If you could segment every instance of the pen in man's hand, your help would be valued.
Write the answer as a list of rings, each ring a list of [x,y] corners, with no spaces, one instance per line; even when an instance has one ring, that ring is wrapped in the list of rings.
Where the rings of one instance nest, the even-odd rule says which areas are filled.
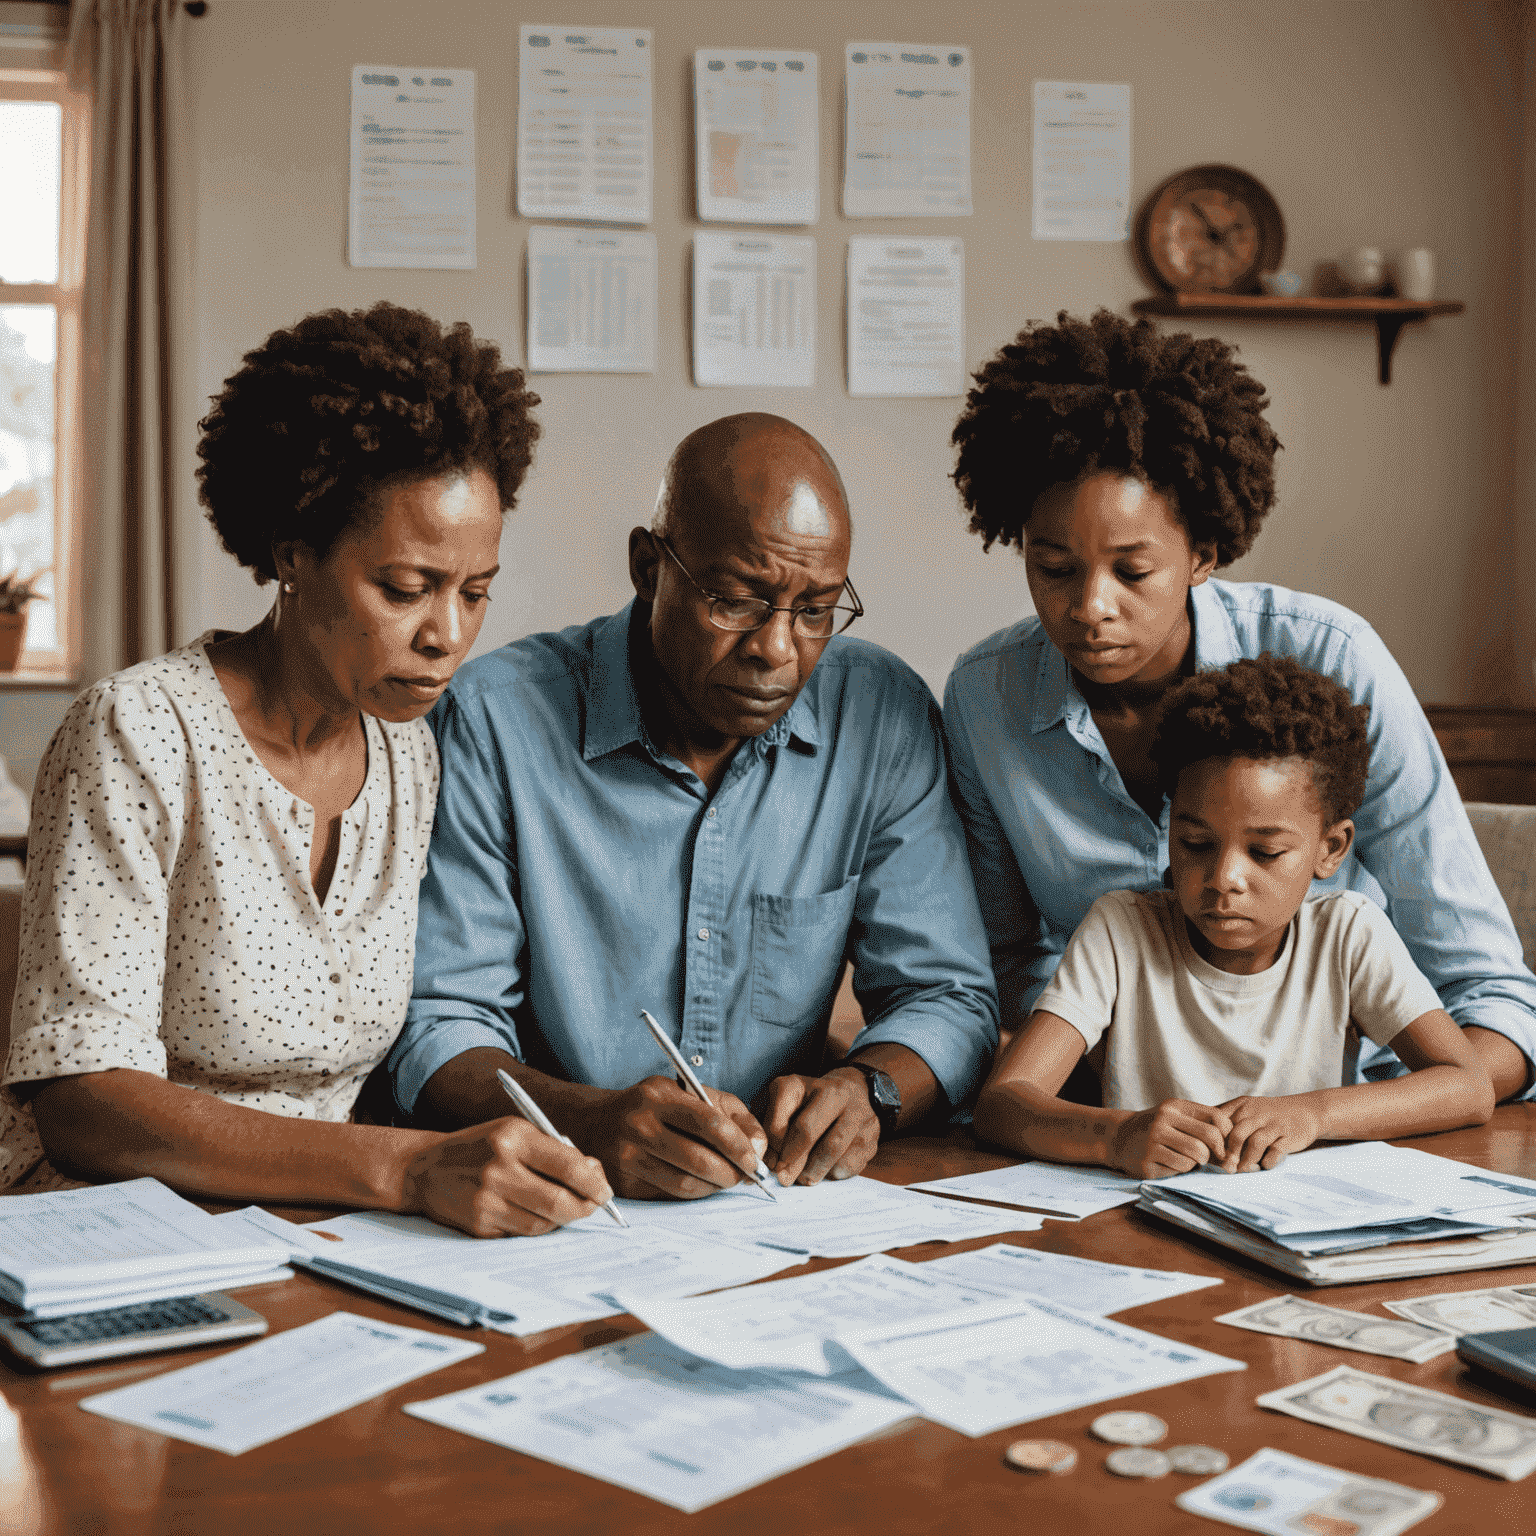
[[[642,1008],[639,1012],[639,1016],[672,1063],[682,1083],[708,1107],[714,1107],[703,1085],[676,1045],[652,1016]],[[778,1198],[772,1175],[764,1162],[758,1156],[756,1170],[749,1175],[759,1187],[774,1200]]]
[[[521,1115],[537,1129],[573,1150],[578,1150],[569,1138],[559,1133],[537,1104],[522,1086],[503,1069],[498,1069],[496,1074],[501,1085]],[[619,1226],[627,1229],[629,1225],[611,1198],[602,1204],[602,1208]]]

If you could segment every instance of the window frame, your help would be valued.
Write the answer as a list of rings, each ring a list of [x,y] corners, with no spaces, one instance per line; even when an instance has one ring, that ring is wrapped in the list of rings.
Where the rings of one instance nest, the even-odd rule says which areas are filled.
[[[0,100],[57,102],[61,109],[59,268],[55,283],[9,283],[0,278],[0,306],[49,304],[56,310],[54,539],[53,580],[57,645],[48,649],[26,646],[13,673],[0,673],[0,685],[73,684],[80,672],[83,645],[82,584],[84,516],[82,388],[83,384],[83,298],[88,209],[89,97],[72,87],[61,68],[10,65],[0,57]]]

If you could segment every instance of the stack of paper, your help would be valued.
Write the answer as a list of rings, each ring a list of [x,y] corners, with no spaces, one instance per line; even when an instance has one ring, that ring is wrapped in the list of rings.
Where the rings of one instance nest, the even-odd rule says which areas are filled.
[[[1206,1170],[1142,1185],[1139,1208],[1219,1242],[1282,1271],[1317,1285],[1487,1268],[1536,1259],[1536,1231],[1521,1219],[1536,1209],[1536,1181],[1487,1171],[1417,1150],[1376,1143],[1360,1143],[1299,1153],[1276,1169],[1232,1176]]]
[[[10,1197],[0,1202],[0,1297],[35,1317],[50,1318],[252,1284],[285,1276],[289,1249],[248,1222],[244,1212],[214,1218],[150,1177],[124,1183]]]

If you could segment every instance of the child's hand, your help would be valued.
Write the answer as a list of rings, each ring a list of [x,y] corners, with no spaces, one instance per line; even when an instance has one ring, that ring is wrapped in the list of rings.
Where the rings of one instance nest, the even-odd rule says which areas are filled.
[[[1307,1105],[1305,1094],[1279,1097],[1241,1097],[1219,1106],[1230,1118],[1231,1125],[1221,1166],[1228,1172],[1245,1172],[1278,1167],[1289,1153],[1303,1150],[1316,1141],[1321,1132],[1321,1116]]]
[[[1111,1165],[1141,1179],[1158,1179],[1181,1173],[1224,1157],[1232,1124],[1225,1107],[1213,1107],[1182,1100],[1169,1100],[1132,1116],[1118,1126],[1111,1144]]]

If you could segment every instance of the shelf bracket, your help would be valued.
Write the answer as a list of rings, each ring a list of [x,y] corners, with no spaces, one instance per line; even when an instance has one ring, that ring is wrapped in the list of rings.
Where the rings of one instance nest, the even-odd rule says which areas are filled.
[[[1379,313],[1374,317],[1378,341],[1379,382],[1383,387],[1391,383],[1391,361],[1402,328],[1411,319],[1420,317],[1396,313]]]

